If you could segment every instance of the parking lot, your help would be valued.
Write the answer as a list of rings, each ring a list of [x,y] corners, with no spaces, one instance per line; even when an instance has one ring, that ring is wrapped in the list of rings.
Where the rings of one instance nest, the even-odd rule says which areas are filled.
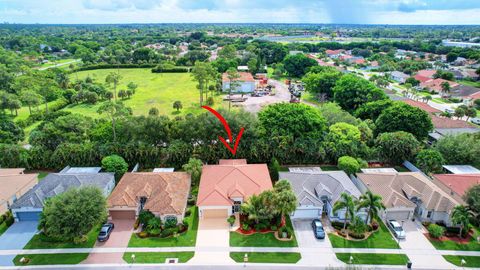
[[[290,93],[286,85],[282,82],[270,79],[268,84],[275,86],[275,95],[270,97],[270,95],[259,97],[254,97],[248,96],[248,98],[245,102],[237,103],[244,107],[246,111],[250,112],[255,113],[259,112],[264,106],[271,104],[283,102],[290,102]]]

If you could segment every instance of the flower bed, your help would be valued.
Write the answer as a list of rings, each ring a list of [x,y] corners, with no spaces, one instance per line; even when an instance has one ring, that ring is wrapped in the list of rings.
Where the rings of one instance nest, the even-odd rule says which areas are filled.
[[[425,237],[426,237],[431,241],[442,242],[451,241],[455,242],[459,244],[469,244],[473,237],[471,233],[470,232],[466,238],[461,238],[457,236],[442,236],[439,238],[435,238],[429,235],[431,234],[427,233],[424,233]]]

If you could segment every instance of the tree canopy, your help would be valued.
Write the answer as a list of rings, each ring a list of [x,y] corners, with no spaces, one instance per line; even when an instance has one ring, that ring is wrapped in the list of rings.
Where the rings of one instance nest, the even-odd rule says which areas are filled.
[[[373,101],[386,99],[387,97],[384,92],[369,81],[352,74],[348,74],[343,76],[337,81],[333,90],[334,96],[334,100],[344,109],[351,112],[355,111],[358,107],[365,103]]]

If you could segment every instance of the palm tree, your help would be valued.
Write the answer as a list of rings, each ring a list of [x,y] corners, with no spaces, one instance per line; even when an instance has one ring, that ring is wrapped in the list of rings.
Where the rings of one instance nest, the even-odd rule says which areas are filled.
[[[427,105],[429,101],[432,100],[432,96],[430,95],[428,95],[424,97],[424,100],[425,98]]]
[[[282,221],[285,216],[291,214],[296,209],[297,205],[297,199],[295,194],[292,189],[290,182],[286,180],[280,180],[275,184],[273,196],[274,207],[277,213],[281,215]]]
[[[451,214],[451,219],[452,223],[459,225],[460,225],[460,229],[459,236],[462,237],[462,233],[464,229],[469,227],[470,222],[470,218],[473,216],[471,211],[466,207],[462,205],[457,205],[453,210]]]
[[[348,219],[354,216],[355,212],[355,207],[356,203],[355,198],[351,195],[347,193],[343,192],[340,197],[340,200],[336,201],[333,208],[333,213],[335,213],[339,210],[341,209],[345,209],[345,220],[343,230],[347,229],[346,228],[346,224]]]
[[[254,220],[256,224],[258,224],[261,216],[261,211],[263,206],[262,199],[257,195],[252,195],[246,202],[241,205],[242,212],[248,215],[248,219],[253,220]]]
[[[444,82],[440,84],[442,85],[441,86],[443,94],[446,95],[450,92],[451,88],[450,84],[448,82]]]
[[[116,102],[117,98],[117,94],[116,89],[118,84],[122,78],[119,72],[112,72],[106,77],[105,81],[109,84],[113,83],[114,93],[114,99]]]
[[[373,219],[373,216],[377,216],[379,211],[385,209],[385,207],[383,203],[382,202],[382,198],[380,195],[374,194],[370,191],[367,191],[366,193],[360,196],[360,199],[357,206],[357,211],[362,208],[367,208],[368,212],[367,223],[371,223]]]

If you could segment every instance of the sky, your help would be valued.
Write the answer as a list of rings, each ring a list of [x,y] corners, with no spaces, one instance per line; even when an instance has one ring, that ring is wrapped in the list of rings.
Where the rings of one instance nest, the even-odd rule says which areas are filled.
[[[21,23],[68,24],[127,23],[337,23],[360,24],[480,24],[480,0],[0,0],[0,22]]]

